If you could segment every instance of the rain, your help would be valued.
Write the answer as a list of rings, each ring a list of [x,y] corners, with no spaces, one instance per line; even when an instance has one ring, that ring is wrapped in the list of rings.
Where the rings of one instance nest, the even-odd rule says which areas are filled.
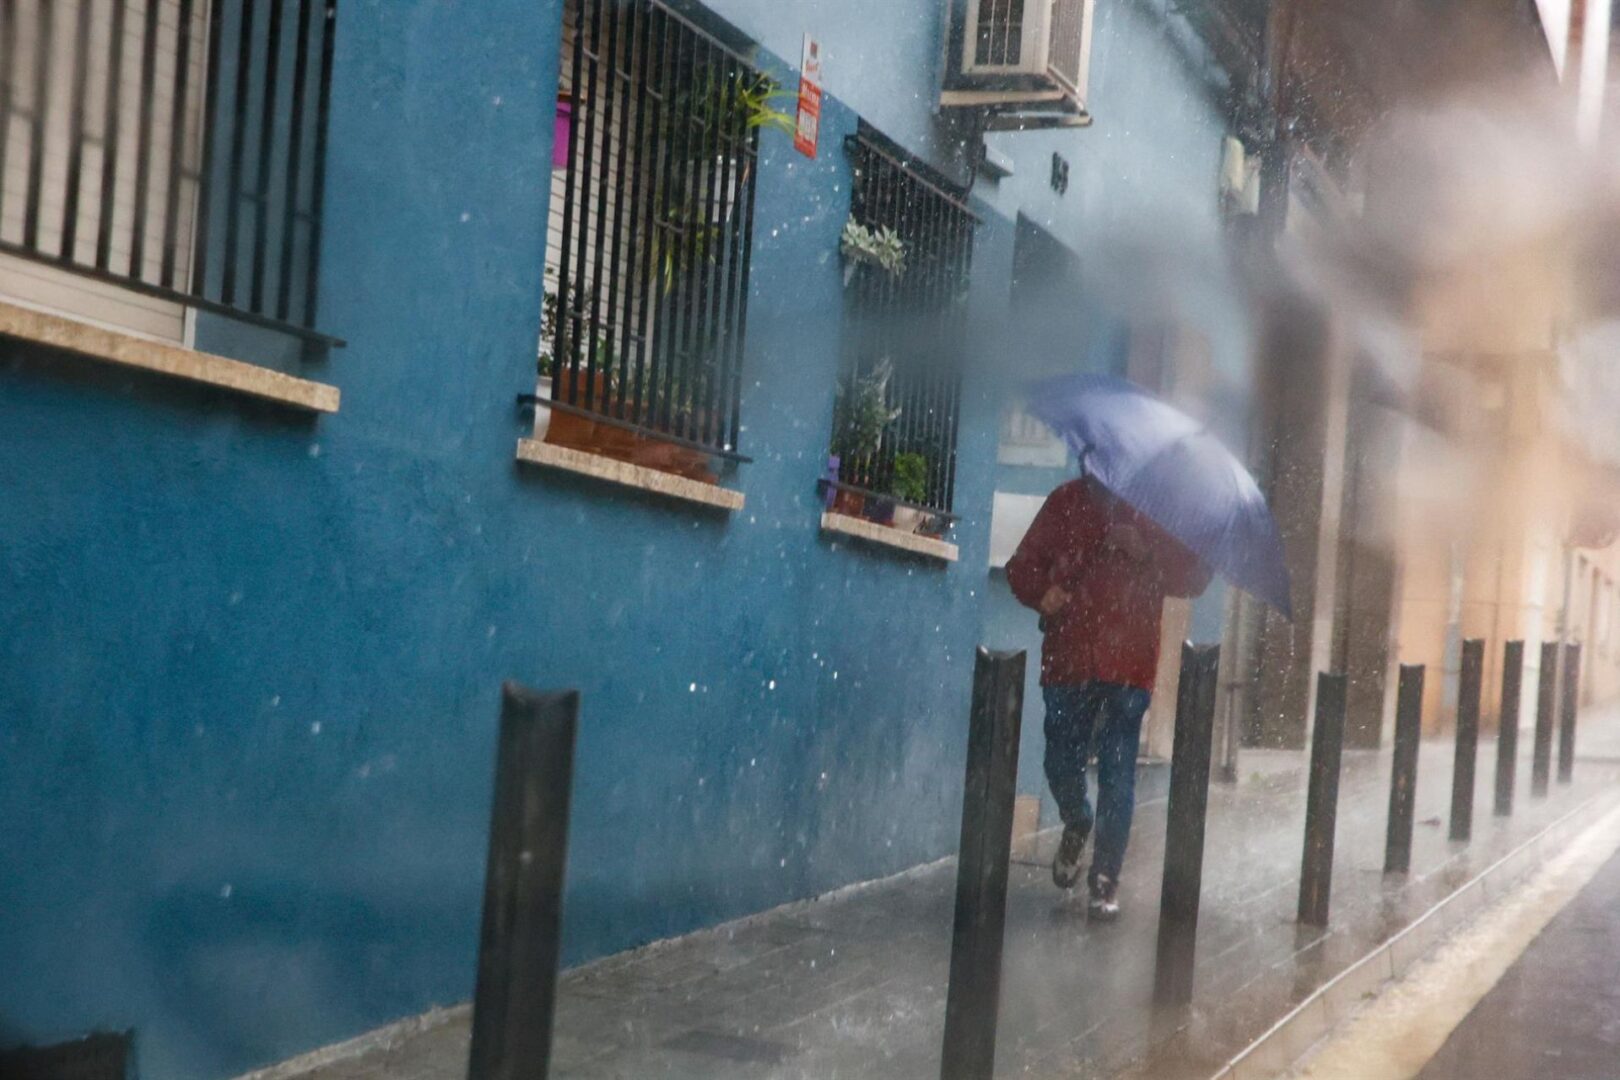
[[[1585,0],[0,0],[0,878],[0,1080],[1095,1078],[1174,1080],[1614,1076],[1620,992],[1620,92],[1620,8]]]

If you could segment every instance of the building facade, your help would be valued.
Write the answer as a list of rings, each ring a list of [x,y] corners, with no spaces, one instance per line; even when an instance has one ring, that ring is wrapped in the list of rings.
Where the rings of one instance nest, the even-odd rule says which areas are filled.
[[[0,506],[7,646],[0,655],[0,987],[3,1044],[49,1044],[91,1031],[130,1032],[142,1074],[222,1077],[471,994],[501,680],[580,688],[565,950],[573,963],[911,867],[954,850],[973,648],[1035,644],[990,567],[996,493],[1035,494],[1068,472],[1051,448],[1020,458],[1016,390],[1049,363],[1122,369],[1147,354],[1128,310],[1111,301],[1049,319],[1012,350],[994,336],[1053,304],[1018,269],[1068,262],[1170,209],[1182,235],[1213,246],[1219,232],[1220,68],[1167,5],[1132,0],[1057,6],[1085,17],[1082,85],[1020,111],[940,105],[963,6],[923,0],[7,4],[0,104]],[[846,223],[895,228],[934,313],[964,331],[940,369],[900,370],[918,357],[862,355],[866,321],[913,317],[881,307],[883,272],[842,252]],[[879,473],[828,472],[841,385],[890,358],[907,395]],[[904,534],[838,494],[882,502],[896,454],[923,458],[910,499],[931,523]],[[814,157],[795,148],[795,101],[806,34],[818,42],[823,92]],[[647,92],[661,76],[702,91],[702,101]],[[1221,363],[1243,352],[1206,327]]]

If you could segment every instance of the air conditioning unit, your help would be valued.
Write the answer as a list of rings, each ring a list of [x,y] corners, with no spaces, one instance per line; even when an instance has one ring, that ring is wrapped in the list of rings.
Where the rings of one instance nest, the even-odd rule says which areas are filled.
[[[1095,0],[948,0],[949,15],[941,106],[988,110],[991,128],[1080,126],[1091,122],[1085,104]]]

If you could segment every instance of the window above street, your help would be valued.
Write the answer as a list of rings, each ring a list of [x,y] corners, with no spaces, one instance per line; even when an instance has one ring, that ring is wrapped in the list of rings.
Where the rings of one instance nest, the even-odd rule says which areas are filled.
[[[219,0],[16,0],[0,7],[0,301],[85,323],[98,333],[73,335],[85,345],[122,332],[132,338],[110,352],[134,356],[141,341],[183,347],[189,344],[191,313],[216,315],[294,335],[318,352],[341,342],[315,328],[320,214],[335,0]],[[177,368],[211,370],[210,357]]]
[[[652,0],[584,0],[566,5],[545,272],[536,440],[713,485],[720,467],[748,460],[739,452],[741,379],[759,132],[765,126],[789,127],[792,120],[776,108],[774,82],[683,16]]]

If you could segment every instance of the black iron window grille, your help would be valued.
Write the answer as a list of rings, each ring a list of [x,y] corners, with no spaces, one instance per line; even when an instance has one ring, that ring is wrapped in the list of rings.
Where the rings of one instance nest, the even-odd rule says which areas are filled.
[[[880,503],[908,506],[949,518],[952,511],[968,283],[976,218],[960,193],[864,134],[846,140],[853,167],[851,222],[899,251],[898,266],[868,259],[850,267],[845,380],[835,413],[833,451],[839,458],[836,487]],[[863,423],[857,413],[869,413],[879,388],[884,403],[877,423]],[[880,425],[881,433],[874,441],[871,431]]]
[[[566,123],[566,166],[554,176],[540,368],[552,407],[642,435],[739,461],[739,407],[759,132],[765,126],[792,127],[773,82],[716,38],[658,0],[569,0],[564,20],[559,139]]]
[[[0,0],[0,252],[142,293],[299,334],[317,346],[342,343],[315,330],[323,178],[336,0]]]

